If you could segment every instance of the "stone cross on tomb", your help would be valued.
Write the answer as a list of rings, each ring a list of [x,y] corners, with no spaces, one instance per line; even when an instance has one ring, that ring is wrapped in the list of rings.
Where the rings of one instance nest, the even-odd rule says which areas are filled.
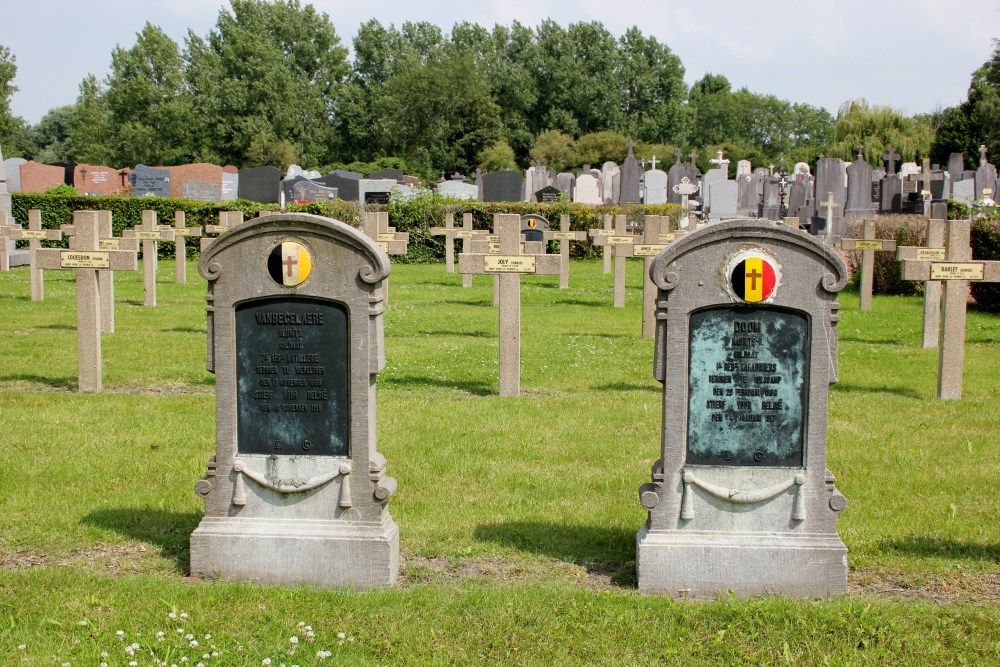
[[[925,157],[922,161],[921,178],[922,187],[920,193],[924,201],[923,213],[926,217],[931,218],[931,204],[932,202],[931,187],[932,176],[931,171],[931,161],[929,157]]]
[[[716,154],[716,158],[710,159],[709,162],[715,165],[718,169],[728,168],[728,165],[731,161],[723,158],[723,151],[718,150]]]
[[[501,214],[498,221],[499,243],[499,253],[463,253],[459,259],[460,273],[497,275],[499,285],[499,390],[501,396],[519,396],[520,390],[520,274],[533,274],[556,275],[560,269],[560,257],[553,255],[525,255],[520,252],[522,238],[520,229],[522,216],[515,214]]]
[[[933,217],[927,222],[926,241],[926,246],[922,247],[914,246],[903,246],[897,247],[897,260],[943,261],[946,257],[944,242],[946,224],[946,205],[941,205],[945,210],[939,211],[940,219]],[[939,341],[941,290],[941,282],[936,280],[926,280],[924,284],[923,330],[922,341],[923,348],[937,348]]]
[[[388,223],[388,212],[371,212],[365,211],[362,217],[362,232],[371,239],[388,255],[406,255],[408,246],[408,233],[396,231],[395,227],[390,227]],[[388,296],[389,280],[388,275],[383,281],[382,287],[385,306],[388,307]]]
[[[834,208],[836,203],[832,192],[828,192],[828,196],[826,201],[820,202],[820,206],[826,209],[826,229],[830,230],[832,227],[834,216]]]
[[[673,188],[674,192],[681,195],[681,218],[679,221],[679,227],[687,227],[690,223],[688,218],[690,210],[690,197],[697,194],[700,189],[700,184],[691,181],[686,175]]]
[[[896,153],[892,147],[889,147],[888,151],[882,155],[882,160],[888,162],[887,176],[892,176],[896,174],[896,167],[895,169],[896,162],[900,157],[900,155]]]
[[[675,164],[680,164],[681,162],[682,154],[680,150],[676,150],[674,154],[675,158]]]
[[[545,240],[556,240],[560,242],[560,274],[559,289],[567,289],[569,285],[569,259],[570,243],[576,241],[584,241],[587,237],[587,232],[570,230],[570,217],[567,213],[560,216],[560,231],[545,231],[543,235]]]
[[[651,169],[655,170],[656,168],[656,164],[657,162],[655,154],[651,158],[650,162],[651,166]]]
[[[174,227],[171,230],[175,246],[176,274],[176,282],[179,284],[186,284],[186,237],[197,238],[202,236],[202,231],[201,227],[188,227],[186,224],[186,215],[184,211],[180,210],[176,210],[174,215],[175,221]]]
[[[205,229],[205,233],[219,235],[231,228],[241,224],[244,220],[242,211],[219,211],[219,224],[215,225],[206,225]],[[205,251],[216,239],[203,236],[200,241],[200,250]]]
[[[875,221],[871,219],[865,219],[863,225],[863,232],[862,239],[842,238],[841,243],[841,250],[861,250],[860,310],[872,310],[872,301],[874,258],[874,252],[887,252],[896,250],[896,240],[875,239]]]
[[[987,148],[985,144],[981,144],[979,148],[980,156],[980,166],[987,164]]]
[[[101,332],[107,334],[115,333],[114,290],[114,272],[110,270],[98,270],[97,275],[98,288],[101,296],[100,304]],[[108,210],[97,210],[99,241],[99,250],[120,250],[138,253],[138,240],[113,237],[112,211]],[[60,230],[64,236],[70,238],[70,248],[74,247],[72,239],[76,233],[75,225],[60,225]]]
[[[614,283],[613,308],[625,308],[625,300],[626,257],[634,257],[634,250],[635,236],[628,234],[625,215],[615,215],[614,220],[614,227],[613,234],[598,236],[594,238],[594,245],[610,246],[614,262]]]
[[[692,167],[696,167],[696,161],[699,155],[696,151],[692,149],[691,153],[689,155],[690,159],[690,163]]]
[[[611,273],[611,257],[607,247],[602,243],[598,239],[612,234],[612,216],[606,213],[603,217],[603,228],[588,229],[587,234],[592,240],[593,245],[597,247],[602,247],[603,267],[603,273],[606,275]]]
[[[29,268],[31,301],[42,301],[44,297],[43,271],[37,265],[37,252],[41,247],[41,241],[53,241],[63,239],[61,230],[42,229],[41,222],[41,210],[32,208],[28,213],[28,229],[23,229],[18,226],[5,226],[0,229],[0,235],[12,240],[29,240]],[[7,246],[1,240],[0,245]]]
[[[78,388],[81,392],[102,392],[101,345],[101,293],[98,287],[98,271],[137,270],[137,257],[135,251],[119,250],[100,250],[99,219],[96,211],[75,211],[74,216],[74,235],[69,250],[55,249],[39,249],[36,253],[39,269],[76,269],[77,294]]]
[[[940,280],[944,282],[942,306],[942,325],[940,329],[939,354],[938,399],[960,399],[962,395],[968,281],[1000,283],[1000,261],[973,261],[970,243],[971,220],[954,220],[946,224],[945,261],[908,259],[902,261],[902,279],[907,280]]]
[[[158,262],[158,241],[172,242],[174,238],[170,227],[157,225],[157,213],[153,210],[143,210],[141,225],[123,232],[123,238],[134,239],[142,241],[142,251],[144,286],[144,305],[152,307],[157,306],[156,295],[156,277]]]

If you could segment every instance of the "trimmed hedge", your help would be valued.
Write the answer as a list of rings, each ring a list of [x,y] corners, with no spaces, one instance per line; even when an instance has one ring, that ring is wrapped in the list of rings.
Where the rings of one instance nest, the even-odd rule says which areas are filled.
[[[368,207],[373,210],[389,210],[390,224],[400,232],[408,232],[410,236],[407,256],[393,257],[393,261],[414,263],[443,261],[445,244],[443,237],[431,236],[430,227],[443,226],[446,211],[453,211],[457,227],[461,225],[464,212],[472,213],[475,229],[492,229],[493,215],[499,213],[536,214],[546,218],[552,227],[558,229],[560,214],[569,214],[571,230],[584,230],[603,227],[602,215],[626,214],[631,223],[646,215],[665,215],[677,220],[681,207],[671,204],[659,205],[595,206],[562,202],[547,204],[524,202],[486,202],[453,200],[432,195],[416,197],[406,201],[394,200],[387,206]],[[142,210],[156,210],[160,224],[173,224],[175,210],[184,210],[188,227],[217,223],[219,211],[242,210],[245,218],[255,217],[261,212],[281,210],[277,204],[261,204],[246,200],[207,203],[193,200],[154,197],[94,196],[72,196],[29,193],[12,193],[12,205],[15,221],[26,225],[28,210],[36,208],[42,211],[43,228],[58,229],[61,224],[71,224],[73,212],[79,210],[112,210],[114,236],[141,224]],[[360,223],[359,208],[355,202],[334,201],[287,205],[286,211],[307,213],[329,217],[357,227]],[[572,243],[572,255],[578,257],[593,256],[594,249],[589,239],[583,243]],[[160,252],[165,256],[173,255],[171,244],[160,244]],[[197,246],[189,250],[197,254]]]

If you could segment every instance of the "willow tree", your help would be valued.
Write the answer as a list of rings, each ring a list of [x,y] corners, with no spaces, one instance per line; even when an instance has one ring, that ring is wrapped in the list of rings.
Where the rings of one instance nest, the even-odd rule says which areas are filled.
[[[913,118],[906,117],[902,111],[883,105],[870,105],[864,98],[845,102],[840,108],[834,123],[832,143],[827,148],[826,156],[852,161],[858,155],[858,145],[862,146],[862,154],[868,163],[881,164],[883,154],[891,147],[905,161],[918,161],[929,154],[934,137],[934,129],[928,124]]]

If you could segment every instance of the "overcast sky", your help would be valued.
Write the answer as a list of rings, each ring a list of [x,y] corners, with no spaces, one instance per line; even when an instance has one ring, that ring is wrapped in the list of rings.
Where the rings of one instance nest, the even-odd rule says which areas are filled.
[[[994,38],[1000,38],[1000,0],[802,0],[790,2],[752,2],[745,0],[660,0],[653,2],[634,0],[372,0],[360,1],[316,0],[310,4],[329,15],[343,43],[349,47],[360,23],[375,18],[385,25],[427,20],[448,32],[457,21],[469,21],[490,28],[516,20],[532,28],[548,17],[564,26],[574,22],[600,21],[616,37],[633,25],[667,45],[681,59],[689,85],[708,72],[725,75],[736,89],[744,86],[753,91],[826,108],[834,114],[843,102],[859,97],[915,115],[964,101],[972,72],[990,58]],[[112,2],[82,2],[78,0],[5,0],[0,25],[0,44],[9,47],[17,59],[16,92],[12,99],[13,112],[34,124],[51,108],[75,102],[80,81],[89,73],[105,78],[114,46],[132,47],[146,20],[158,26],[183,47],[188,28],[201,37],[209,33],[228,0],[131,0]]]

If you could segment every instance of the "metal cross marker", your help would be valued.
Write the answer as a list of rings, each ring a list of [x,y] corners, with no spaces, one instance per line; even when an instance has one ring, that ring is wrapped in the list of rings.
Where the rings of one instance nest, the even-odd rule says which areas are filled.
[[[80,392],[102,392],[101,347],[101,293],[98,286],[98,271],[133,270],[137,269],[137,260],[135,251],[113,250],[100,250],[99,227],[97,211],[76,211],[74,215],[74,235],[70,250],[52,249],[39,249],[36,254],[40,269],[75,269],[77,286],[78,386]]]
[[[554,275],[561,269],[559,256],[542,254],[526,255],[521,252],[522,237],[520,229],[521,216],[517,214],[500,214],[497,225],[499,234],[499,252],[495,254],[478,252],[464,253],[459,256],[459,271],[464,274],[491,274],[497,276],[499,299],[499,388],[500,396],[518,396],[520,392],[520,275],[528,273]],[[477,246],[489,243],[485,241],[476,241],[473,245]]]
[[[860,310],[872,310],[873,275],[874,269],[874,252],[896,251],[896,240],[875,239],[875,221],[867,218],[864,222],[862,239],[845,238],[841,240],[841,250],[860,250],[862,255],[861,262]]]
[[[903,260],[902,279],[907,280],[941,280],[945,282],[942,309],[942,325],[940,330],[938,392],[938,399],[961,399],[964,367],[966,312],[969,281],[1000,283],[1000,261],[971,261],[970,232],[971,220],[953,220],[946,225],[946,261]]]

